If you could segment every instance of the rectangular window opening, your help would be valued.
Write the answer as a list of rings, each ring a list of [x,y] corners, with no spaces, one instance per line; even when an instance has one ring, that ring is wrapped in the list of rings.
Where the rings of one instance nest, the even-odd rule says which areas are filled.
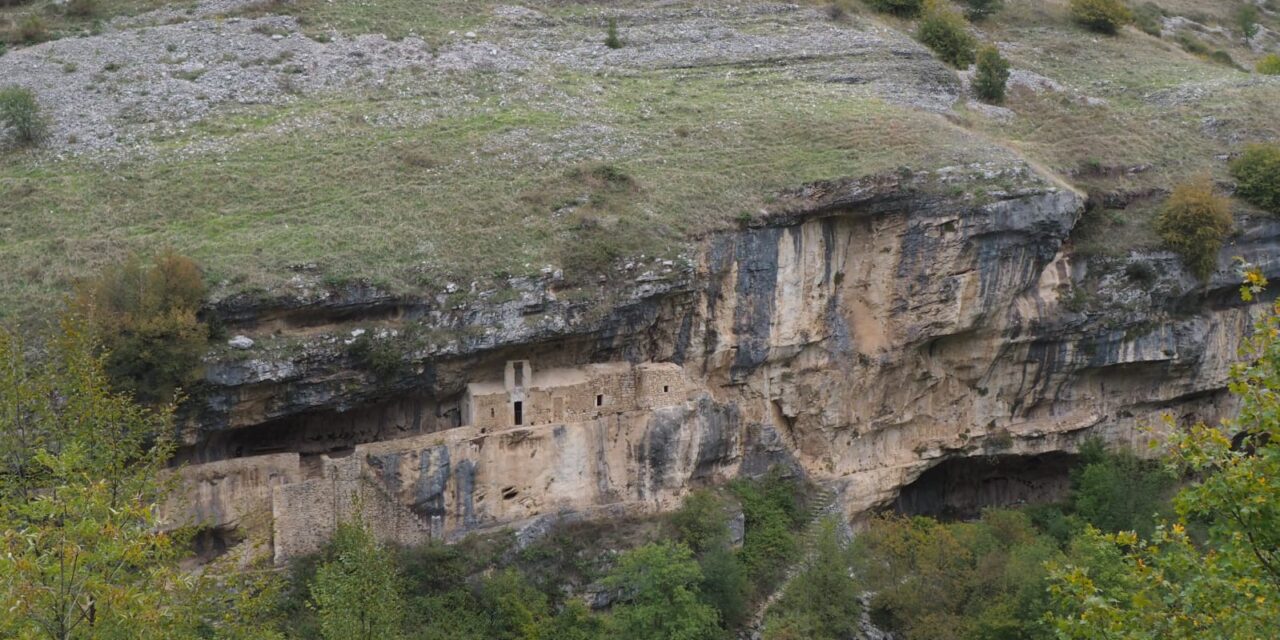
[[[522,425],[523,421],[523,405],[522,401],[516,401],[513,403],[514,421],[514,425]]]
[[[603,406],[603,403],[604,397],[602,394],[598,394],[597,396],[596,394],[596,406],[599,407]]]
[[[663,393],[668,393],[669,391],[669,385],[663,385],[662,389]]]

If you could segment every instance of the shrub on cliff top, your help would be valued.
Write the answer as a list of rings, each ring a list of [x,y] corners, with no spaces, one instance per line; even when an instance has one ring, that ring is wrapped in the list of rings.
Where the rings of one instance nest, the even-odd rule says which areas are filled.
[[[205,294],[205,286],[198,266],[190,259],[167,250],[148,267],[136,256],[131,256],[123,263],[105,268],[97,278],[82,283],[72,304],[73,310],[88,320],[106,350],[106,368],[117,388],[131,392],[141,401],[151,403],[171,401],[177,389],[195,381],[208,341],[208,328],[196,316]]]
[[[1224,240],[1232,230],[1233,222],[1228,199],[1214,194],[1212,182],[1208,176],[1203,176],[1177,186],[1166,202],[1157,220],[1157,229],[1166,244],[1181,255],[1188,269],[1200,279],[1207,279],[1215,269],[1218,255]]]
[[[1274,213],[1280,214],[1280,145],[1272,144],[1255,144],[1249,146],[1240,157],[1231,162],[1230,171],[1237,181],[1237,193],[1245,200]]]
[[[880,12],[892,14],[903,17],[914,17],[920,14],[923,4],[923,0],[866,0],[868,5],[875,10]]]
[[[967,32],[967,25],[963,18],[944,4],[942,0],[926,0],[917,32],[917,38],[936,53],[944,61],[956,68],[966,68],[975,61],[976,40]]]
[[[1114,34],[1125,25],[1133,21],[1134,17],[1130,9],[1120,0],[1071,0],[1070,11],[1073,20],[1088,29],[1099,33]]]

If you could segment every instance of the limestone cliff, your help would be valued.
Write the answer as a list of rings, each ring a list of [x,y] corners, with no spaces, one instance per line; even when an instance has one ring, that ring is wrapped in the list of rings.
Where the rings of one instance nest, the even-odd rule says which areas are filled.
[[[1273,273],[1275,225],[1251,225],[1221,255],[1219,271],[1206,286],[1194,281],[1170,255],[1133,255],[1124,259],[1077,260],[1069,239],[1084,210],[1084,198],[1019,164],[959,167],[930,173],[899,172],[864,180],[815,184],[785,195],[761,223],[707,236],[689,247],[687,262],[625,264],[586,295],[559,289],[557,274],[491,291],[448,291],[422,299],[393,298],[373,290],[302,288],[294,299],[223,301],[216,310],[231,330],[257,338],[252,350],[220,353],[209,362],[206,384],[185,419],[183,455],[200,517],[226,528],[273,508],[277,558],[311,549],[336,520],[362,509],[387,537],[409,541],[531,521],[540,516],[658,510],[671,507],[688,488],[787,463],[838,489],[849,517],[892,503],[904,487],[947,459],[1070,452],[1089,434],[1120,443],[1143,439],[1139,429],[1167,411],[1181,419],[1214,419],[1227,408],[1223,390],[1226,371],[1254,311],[1233,301],[1232,256],[1242,255]],[[679,397],[661,406],[647,405],[559,420],[561,415],[481,425],[467,408],[469,383],[501,381],[511,360],[528,361],[534,371],[610,362],[671,363],[680,371]],[[363,338],[392,349],[405,366],[372,372],[351,346]],[[1140,284],[1122,274],[1132,261],[1158,265],[1156,278]],[[1091,285],[1089,305],[1073,302]]]

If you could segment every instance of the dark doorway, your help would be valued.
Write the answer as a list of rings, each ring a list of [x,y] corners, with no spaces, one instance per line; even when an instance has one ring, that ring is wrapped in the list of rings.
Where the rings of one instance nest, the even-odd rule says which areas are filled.
[[[514,419],[514,425],[521,425],[523,421],[523,405],[522,401],[516,401],[513,403]]]

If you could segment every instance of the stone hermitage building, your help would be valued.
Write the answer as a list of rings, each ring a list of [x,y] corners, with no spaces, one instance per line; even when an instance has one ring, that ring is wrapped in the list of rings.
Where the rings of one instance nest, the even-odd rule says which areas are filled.
[[[278,453],[226,459],[180,468],[187,488],[186,501],[169,509],[188,522],[268,543],[276,563],[319,550],[340,522],[358,517],[385,541],[412,545],[431,539],[451,539],[477,529],[516,524],[559,513],[587,513],[600,509],[628,512],[659,509],[678,501],[693,470],[706,462],[698,443],[717,439],[697,437],[700,428],[714,428],[696,408],[698,397],[679,364],[609,362],[578,367],[537,370],[529,360],[507,361],[502,379],[468,383],[460,404],[462,426],[426,434],[355,445],[353,449],[320,454]],[[662,461],[654,458],[659,448],[665,451]]]

